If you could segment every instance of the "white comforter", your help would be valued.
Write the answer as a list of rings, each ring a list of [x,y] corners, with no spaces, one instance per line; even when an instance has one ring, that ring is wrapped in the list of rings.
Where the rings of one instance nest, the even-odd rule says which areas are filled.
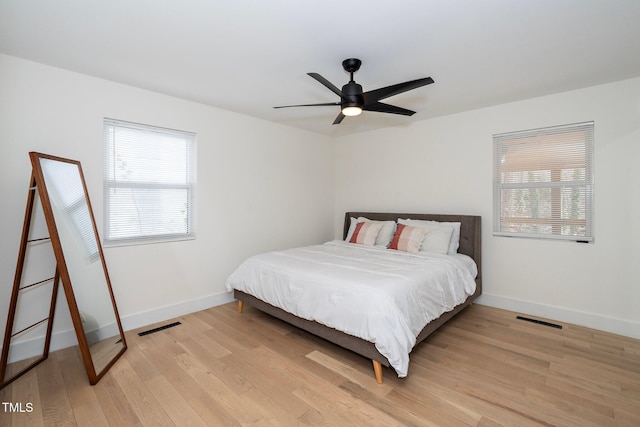
[[[414,254],[381,248],[353,244],[335,240],[324,244],[256,255],[246,260],[228,279],[226,285],[228,291],[235,289],[242,291],[304,319],[311,320],[374,343],[379,352],[387,358],[399,377],[405,377],[408,371],[409,355],[419,333],[425,325],[462,302],[475,291],[476,265],[470,257],[464,255]]]

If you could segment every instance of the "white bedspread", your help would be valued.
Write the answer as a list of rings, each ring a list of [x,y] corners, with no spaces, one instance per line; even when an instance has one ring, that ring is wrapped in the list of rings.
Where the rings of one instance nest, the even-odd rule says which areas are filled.
[[[324,244],[256,255],[246,260],[228,279],[226,285],[228,291],[235,289],[242,291],[304,319],[311,320],[374,343],[379,352],[387,358],[399,377],[405,377],[408,371],[409,355],[419,333],[425,325],[466,300],[475,290],[476,265],[470,257],[464,255],[414,254],[381,248],[353,244],[335,240]]]

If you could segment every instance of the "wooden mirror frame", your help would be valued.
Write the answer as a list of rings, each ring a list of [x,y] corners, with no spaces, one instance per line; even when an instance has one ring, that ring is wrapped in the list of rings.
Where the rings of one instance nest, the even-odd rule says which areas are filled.
[[[79,161],[33,152],[29,152],[33,170],[32,177],[32,190],[35,184],[41,203],[57,265],[55,283],[59,279],[62,283],[81,354],[91,386],[96,384],[116,361],[128,349],[115,300],[105,260],[87,190],[82,168]],[[47,186],[47,178],[43,170],[42,161],[62,162],[63,164],[76,166],[90,221],[97,251],[105,281],[103,281],[109,296],[115,323],[111,327],[114,332],[117,324],[117,335],[100,339],[99,343],[114,346],[103,352],[104,360],[97,366],[83,321],[86,315],[81,314],[76,294],[86,283],[73,283],[69,262],[76,263],[70,255],[65,253],[65,245],[61,240],[61,233],[56,222],[56,211],[52,204],[52,199]],[[20,280],[16,277],[4,341],[2,363],[0,371],[3,375],[6,371],[8,349],[13,321],[17,308],[14,299]],[[53,301],[52,303],[43,356],[13,377],[9,379],[0,378],[0,385],[3,387],[39,363],[47,357],[49,344],[51,339],[51,324],[53,320]],[[23,248],[28,230],[27,218],[33,205],[32,194],[29,195],[23,233],[23,240],[18,262],[17,275],[21,273],[24,261]],[[100,266],[93,265],[94,274]],[[65,220],[59,212],[58,220]],[[107,314],[110,318],[112,313],[107,308]],[[98,325],[98,336],[102,325]],[[90,262],[97,263],[97,257]],[[57,293],[53,295],[54,302]]]

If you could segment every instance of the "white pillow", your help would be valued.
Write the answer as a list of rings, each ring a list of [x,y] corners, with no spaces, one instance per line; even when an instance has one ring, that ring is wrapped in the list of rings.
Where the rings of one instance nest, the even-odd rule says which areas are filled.
[[[443,254],[448,254],[451,238],[454,230],[452,226],[438,226],[429,228],[420,248],[420,252],[429,252]]]
[[[383,225],[376,239],[375,244],[377,246],[381,246],[388,247],[392,240],[394,235],[396,226],[396,222],[391,220],[389,221],[377,221],[362,217],[355,218],[351,216],[350,220],[351,220],[349,229],[345,240],[350,241],[352,235],[358,222],[370,222],[379,223]]]
[[[422,220],[402,219],[398,218],[398,223],[411,226],[418,227],[426,227],[431,228],[443,226],[448,226],[454,228],[451,236],[447,253],[450,254],[456,254],[459,247],[460,233],[461,222],[442,222],[427,220]]]

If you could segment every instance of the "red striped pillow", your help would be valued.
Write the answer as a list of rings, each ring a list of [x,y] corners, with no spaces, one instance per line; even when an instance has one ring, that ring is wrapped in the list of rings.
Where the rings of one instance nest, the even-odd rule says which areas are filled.
[[[368,222],[359,222],[356,227],[350,240],[350,243],[356,243],[371,246],[375,245],[376,238],[383,224],[382,223]]]
[[[419,227],[413,227],[398,223],[394,237],[389,248],[407,252],[416,253],[418,252],[428,230],[427,228]]]

